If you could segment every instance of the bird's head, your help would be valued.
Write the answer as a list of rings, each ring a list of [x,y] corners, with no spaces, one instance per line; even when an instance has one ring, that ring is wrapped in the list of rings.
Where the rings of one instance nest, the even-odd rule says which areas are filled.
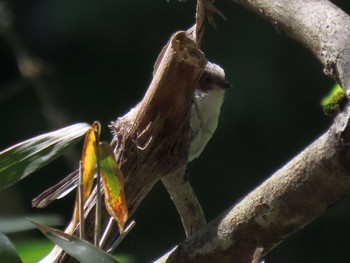
[[[198,89],[202,91],[207,93],[208,92],[216,90],[220,90],[224,92],[224,90],[231,87],[230,83],[226,81],[225,74],[224,70],[219,66],[216,64],[209,62],[208,62],[204,69],[204,71],[200,79],[199,83],[199,87]]]

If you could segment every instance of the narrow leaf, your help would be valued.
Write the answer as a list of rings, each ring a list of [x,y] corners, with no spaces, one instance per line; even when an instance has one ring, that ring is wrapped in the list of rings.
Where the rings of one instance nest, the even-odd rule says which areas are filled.
[[[118,261],[108,254],[102,250],[94,246],[90,243],[82,240],[74,236],[65,233],[59,230],[45,226],[31,220],[30,221],[38,227],[38,228],[43,234],[57,245],[61,247],[64,251],[79,261],[83,263],[98,263],[102,262],[107,263],[118,263]]]
[[[38,196],[33,199],[32,202],[32,206],[35,207],[40,208],[44,208],[57,199],[60,199],[64,197],[74,190],[76,188],[78,179],[78,174],[79,170],[77,170],[65,177],[65,178],[55,185],[46,190]]]
[[[92,187],[94,178],[94,174],[96,163],[96,141],[100,133],[101,127],[100,122],[94,122],[92,126],[88,131],[85,137],[85,139],[82,156],[82,165],[81,169],[83,185],[83,202],[85,203],[91,192]]]
[[[11,242],[4,234],[0,232],[0,256],[1,262],[21,263],[22,263],[22,261],[19,256],[15,248]]]
[[[117,163],[112,149],[110,145],[106,142],[101,142],[98,148],[100,163],[103,184],[105,196],[105,200],[106,208],[108,212],[117,222],[119,227],[120,233],[122,233],[126,222],[128,218],[128,212],[126,203],[124,195],[124,182],[123,175]]]
[[[100,122],[95,121],[91,127],[87,132],[85,138],[80,165],[79,174],[79,183],[78,194],[76,199],[75,206],[72,219],[72,224],[75,226],[80,219],[79,232],[80,232],[79,237],[84,240],[85,232],[84,227],[85,221],[83,213],[84,213],[84,205],[90,194],[92,189],[94,177],[96,162],[96,147],[101,128]]]
[[[35,137],[20,143],[0,152],[0,190],[10,186],[15,183],[44,166],[58,157],[66,150],[77,142],[79,138],[83,136],[90,127],[91,126],[83,122],[58,130]]]
[[[115,250],[123,240],[129,233],[134,227],[136,223],[132,220],[126,227],[124,231],[125,232],[122,232],[112,245],[107,251],[107,253],[113,253]]]

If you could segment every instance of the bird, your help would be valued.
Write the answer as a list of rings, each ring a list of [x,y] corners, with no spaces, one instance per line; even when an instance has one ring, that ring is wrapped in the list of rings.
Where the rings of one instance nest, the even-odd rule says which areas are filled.
[[[217,128],[221,109],[224,99],[226,89],[230,88],[231,84],[226,81],[224,70],[218,65],[214,63],[207,62],[199,81],[198,86],[195,90],[192,101],[190,121],[190,133],[188,155],[188,163],[199,157],[216,130]],[[77,186],[79,171],[74,171],[59,182],[32,200],[33,207],[44,208],[53,201],[62,198],[72,191]]]
[[[221,109],[224,99],[226,89],[230,88],[231,84],[226,81],[224,70],[219,65],[209,62],[208,62],[205,67],[198,86],[195,91],[191,110],[190,125],[191,130],[190,135],[190,139],[188,155],[188,161],[190,162],[199,157],[216,130],[218,125]]]

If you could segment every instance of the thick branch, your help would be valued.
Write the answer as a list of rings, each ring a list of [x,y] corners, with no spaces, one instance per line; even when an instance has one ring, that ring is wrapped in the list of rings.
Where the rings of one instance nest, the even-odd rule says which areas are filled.
[[[330,130],[250,194],[246,198],[213,221],[203,229],[161,258],[156,262],[233,262],[251,262],[256,259],[257,251],[264,255],[290,235],[323,214],[326,209],[350,193],[349,117],[349,105],[345,112],[339,115]],[[233,0],[269,20],[279,31],[283,31],[309,49],[324,65],[325,73],[338,80],[345,90],[350,94],[350,18],[340,9],[326,0],[295,1],[279,0]]]
[[[256,250],[262,250],[262,255],[266,255],[269,251],[293,233],[301,229],[306,225],[324,213],[327,208],[331,206],[350,193],[350,154],[349,150],[350,135],[349,130],[350,108],[349,106],[347,112],[338,117],[331,129],[246,197],[239,203],[207,225],[207,227],[186,240],[170,253],[156,262],[233,262],[251,262]]]
[[[310,0],[306,1],[302,0],[232,0],[235,2],[253,11],[268,20],[275,26],[277,30],[285,33],[299,42],[310,50],[319,60],[323,64],[325,73],[330,76],[336,79],[345,90],[350,94],[350,19],[348,15],[339,8],[327,0]]]
[[[349,119],[349,109],[338,117],[331,129],[279,171],[250,194],[242,201],[185,241],[178,247],[159,262],[167,258],[167,262],[233,262],[251,262],[257,250],[265,254],[291,234],[297,231],[322,214],[325,210],[350,192]],[[118,120],[113,127],[117,133],[115,144],[117,158],[126,177],[126,198],[130,208],[130,215],[134,212],[143,198],[160,178],[165,175],[178,174],[184,171],[186,161],[186,151],[188,142],[183,138],[188,138],[188,116],[191,98],[205,62],[188,62],[185,57],[178,60],[170,44],[157,67],[153,81],[143,101],[133,110]],[[312,51],[324,66],[326,73],[339,81],[342,86],[350,93],[350,18],[341,10],[326,0],[293,1],[283,0],[233,0],[271,21],[278,30],[286,33]],[[185,34],[177,34],[171,44],[180,43]],[[177,93],[171,92],[173,88],[179,89]],[[185,50],[179,45],[177,51]],[[177,75],[191,78],[176,78]],[[156,92],[158,86],[162,87]]]
[[[115,134],[112,144],[115,149],[116,158],[125,177],[125,195],[129,210],[129,216],[133,215],[140,203],[160,178],[167,176],[183,174],[187,165],[187,154],[189,139],[189,117],[193,94],[203,70],[207,62],[202,52],[197,49],[195,43],[187,37],[186,32],[179,32],[173,35],[158,61],[156,67],[152,81],[142,101],[128,113],[110,125]],[[91,234],[87,237],[90,241],[93,233],[95,197],[91,196],[87,201],[86,210],[87,215],[86,222],[86,232]],[[112,231],[105,244],[107,249],[118,235],[117,231]],[[54,260],[60,262],[72,262],[64,255]],[[105,212],[103,218],[103,225],[107,224],[109,217]],[[45,262],[54,262],[53,258],[47,257]]]
[[[114,123],[112,128],[115,132],[115,138],[113,143],[115,147],[116,156],[126,177],[125,190],[129,209],[129,213],[133,214],[139,204],[156,182],[162,177],[167,175],[183,173],[187,165],[187,152],[189,136],[189,116],[192,97],[206,62],[204,54],[197,50],[192,40],[187,37],[185,32],[181,32],[174,35],[154,75],[152,82],[143,99],[134,109]]]

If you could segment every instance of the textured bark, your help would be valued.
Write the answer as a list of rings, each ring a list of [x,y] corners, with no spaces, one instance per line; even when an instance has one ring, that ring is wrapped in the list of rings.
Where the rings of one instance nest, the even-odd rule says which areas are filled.
[[[155,262],[178,262],[234,262],[252,262],[255,251],[262,249],[262,255],[266,255],[269,251],[293,233],[301,229],[307,224],[324,213],[326,209],[350,193],[350,162],[349,141],[350,137],[349,126],[350,110],[340,115],[331,129],[247,196],[239,203],[221,215],[196,234],[183,242],[175,250]]]
[[[198,231],[206,225],[206,221],[204,213],[195,193],[191,185],[187,179],[182,175],[170,175],[162,178],[162,182],[169,194],[181,218],[182,223],[185,231],[186,237],[188,237],[192,235]]]
[[[319,60],[323,64],[325,73],[337,80],[342,87],[347,90],[348,95],[350,88],[350,50],[349,46],[350,40],[350,18],[345,12],[329,1],[325,0],[263,0],[232,0],[271,22],[278,32],[282,32],[301,43],[305,47],[309,49]]]
[[[330,129],[311,145],[251,193],[238,204],[233,206],[198,232],[190,237],[156,262],[256,262],[258,256],[264,255],[290,235],[299,230],[319,216],[330,206],[336,203],[350,193],[350,179],[349,128],[350,108],[348,104],[343,113],[339,114]],[[179,66],[171,58],[177,57],[167,48],[159,63],[152,83],[142,102],[132,111],[117,121],[112,127],[118,132],[115,143],[118,160],[126,177],[126,198],[132,215],[141,201],[159,179],[163,176],[183,173],[186,165],[186,155],[188,132],[188,119],[190,99],[204,65],[203,58],[196,52],[199,57],[190,63],[184,55]],[[271,21],[278,31],[283,32],[295,39],[312,52],[324,66],[324,72],[338,81],[349,95],[350,89],[350,17],[327,0],[232,0]],[[190,77],[189,80],[176,79],[177,74]],[[186,95],[170,92],[173,88],[179,89]],[[158,85],[163,86],[164,90],[159,93],[155,92]],[[88,211],[92,210],[93,202],[91,202]],[[183,34],[176,36],[182,38]]]
[[[155,262],[256,262],[258,255],[263,256],[293,233],[301,229],[316,218],[323,214],[328,207],[333,205],[350,193],[350,175],[349,130],[350,108],[349,103],[342,113],[338,115],[330,129],[311,145],[247,196],[238,204],[232,207],[210,223],[203,229],[183,242]],[[324,66],[324,72],[338,81],[349,95],[350,91],[350,19],[348,15],[329,1],[323,0],[297,0],[293,1],[285,0],[232,0],[253,11],[271,22],[279,32],[282,32],[295,39],[312,52]]]
[[[167,46],[162,52],[156,64],[153,79],[142,101],[128,113],[112,124],[111,128],[115,135],[112,144],[115,150],[116,158],[125,177],[125,195],[129,210],[129,216],[133,215],[140,203],[152,188],[163,176],[180,175],[184,174],[187,163],[187,154],[189,139],[189,117],[193,94],[207,61],[203,53],[197,49],[195,43],[187,36],[186,32],[178,32],[172,36]],[[95,196],[93,193],[86,204],[86,230],[88,241],[93,238]],[[57,255],[57,250],[55,254],[47,257],[45,262],[76,262],[64,253]],[[105,245],[107,249],[116,237],[118,231],[112,231]],[[107,224],[109,217],[103,208],[103,226]]]

